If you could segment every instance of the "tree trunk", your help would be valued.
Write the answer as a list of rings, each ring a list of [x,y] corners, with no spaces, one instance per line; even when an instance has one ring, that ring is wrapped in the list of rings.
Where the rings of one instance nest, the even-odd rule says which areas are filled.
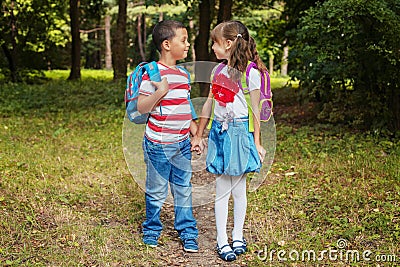
[[[391,127],[393,131],[400,131],[400,92],[394,88],[391,88],[391,96],[389,100],[388,98],[390,112],[392,113],[393,118]]]
[[[217,24],[221,23],[222,22],[230,20],[232,16],[232,0],[220,0],[219,5],[218,15],[217,20]]]
[[[14,57],[12,54],[12,52],[10,51],[5,43],[4,42],[1,46],[6,57],[8,62],[11,78],[11,82],[17,82],[17,76],[16,65]]]
[[[111,33],[110,35],[111,29],[111,17],[110,15],[106,15],[105,20],[105,41],[106,45],[105,52],[105,67],[107,70],[111,70],[112,68],[112,60],[111,41]]]
[[[5,55],[7,59],[10,72],[10,76],[11,82],[17,82],[19,81],[17,69],[17,62],[16,58],[17,52],[17,40],[16,42],[18,30],[17,29],[17,20],[14,14],[14,9],[15,1],[11,1],[9,8],[10,16],[10,22],[9,22],[11,29],[11,43],[12,49],[10,50],[7,45],[4,41],[1,45],[1,46]],[[4,40],[3,34],[1,31],[0,34],[1,40]]]
[[[274,60],[274,56],[272,52],[267,53],[269,54],[269,73],[271,77],[273,74]]]
[[[80,51],[81,47],[80,40],[80,35],[79,28],[80,24],[79,19],[79,0],[70,0],[70,17],[71,23],[70,21],[72,39],[71,62],[71,71],[68,80],[75,80],[80,79],[81,75],[80,70]]]
[[[195,43],[195,37],[196,39],[194,32],[194,21],[191,19],[190,18],[189,25],[190,30],[191,34],[191,37],[192,35],[190,42],[191,44]],[[196,61],[196,57],[195,50],[194,46],[191,46],[192,62]]]
[[[114,74],[114,81],[121,79],[126,79],[127,75],[127,57],[126,34],[127,9],[127,0],[118,0],[119,6],[117,22],[116,29],[113,39],[112,49],[113,53],[112,55]]]
[[[139,51],[141,58],[142,61],[144,61],[146,60],[145,53],[143,35],[144,37],[142,24],[144,20],[144,15],[140,14],[139,14],[137,18],[137,31],[138,41]]]
[[[287,40],[285,40],[283,46],[284,44],[283,51],[281,66],[281,75],[283,76],[287,76],[288,74],[288,62],[289,48],[287,44]]]
[[[211,19],[210,15],[211,11],[211,7],[210,0],[202,0],[199,4],[199,32],[195,41],[195,46],[194,44],[196,61],[210,61],[209,50],[209,40],[211,23]],[[205,83],[199,83],[200,89],[200,96],[207,96],[209,91],[209,84]],[[197,81],[206,81],[208,77],[201,77],[209,71],[200,70],[196,68],[195,72]]]

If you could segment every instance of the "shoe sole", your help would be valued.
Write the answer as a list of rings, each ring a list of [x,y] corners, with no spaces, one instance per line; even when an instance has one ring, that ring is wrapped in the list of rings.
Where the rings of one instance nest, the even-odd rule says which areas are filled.
[[[197,250],[195,249],[188,249],[184,248],[184,251],[187,252],[195,253],[199,251],[197,248]]]
[[[242,249],[241,250],[237,249],[233,251],[235,252],[234,253],[237,255],[241,255],[245,253],[246,251]]]

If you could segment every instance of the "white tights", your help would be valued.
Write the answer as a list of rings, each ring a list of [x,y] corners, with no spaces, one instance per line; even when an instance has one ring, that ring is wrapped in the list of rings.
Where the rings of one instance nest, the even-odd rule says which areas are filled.
[[[234,221],[234,225],[232,233],[232,240],[243,240],[243,230],[245,219],[247,206],[246,185],[246,175],[236,176],[222,175],[216,179],[216,192],[215,211],[217,235],[217,241],[219,248],[227,244],[228,244],[227,228],[228,210],[230,196],[232,193],[234,207],[233,211]]]

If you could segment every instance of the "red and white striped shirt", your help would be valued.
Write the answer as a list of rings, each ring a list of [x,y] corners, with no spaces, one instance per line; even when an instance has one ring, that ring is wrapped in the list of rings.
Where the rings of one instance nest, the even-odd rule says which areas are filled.
[[[157,64],[162,78],[166,77],[169,85],[169,91],[154,108],[150,113],[149,119],[145,131],[145,136],[150,140],[154,142],[166,144],[174,143],[182,141],[189,137],[190,129],[190,125],[192,118],[191,108],[189,102],[190,90],[191,88],[188,74],[183,70],[178,68],[174,69],[164,65],[159,62]],[[149,77],[146,72],[143,77],[142,82],[139,89],[139,93],[148,96],[155,92],[155,87],[151,85]]]

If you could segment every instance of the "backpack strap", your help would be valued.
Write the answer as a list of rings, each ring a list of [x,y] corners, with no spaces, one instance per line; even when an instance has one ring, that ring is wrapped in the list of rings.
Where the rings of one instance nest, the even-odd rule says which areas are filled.
[[[227,65],[223,63],[219,63],[216,68],[215,67],[211,75],[211,84],[213,81],[215,76],[221,72],[222,70],[222,69]],[[214,117],[214,115],[215,101],[212,101],[212,109],[211,113],[207,127],[208,130],[211,129],[212,124]]]
[[[144,67],[148,74],[151,81],[159,82],[161,81],[161,77],[160,72],[158,67],[157,62],[153,61],[144,66]]]
[[[197,120],[198,118],[197,114],[195,110],[192,102],[190,96],[190,94],[188,94],[188,98],[187,98],[189,102],[191,110],[192,120]],[[188,75],[188,84],[190,85],[191,82],[190,73],[188,70],[181,66],[177,66],[177,68],[184,72]]]
[[[249,62],[246,69],[246,77],[245,75],[246,81],[246,88],[248,88],[249,82],[249,77],[251,69],[254,68],[258,70],[257,67],[256,63],[249,61]],[[263,85],[263,81],[261,81],[261,88]]]
[[[249,82],[249,77],[251,69],[254,68],[258,71],[257,66],[254,62],[250,61],[249,61],[247,66],[246,68],[245,75],[242,76],[241,83],[241,87],[243,91],[248,108],[249,124],[249,132],[254,132],[254,118],[251,105],[251,100],[248,88],[249,86],[250,80]]]

